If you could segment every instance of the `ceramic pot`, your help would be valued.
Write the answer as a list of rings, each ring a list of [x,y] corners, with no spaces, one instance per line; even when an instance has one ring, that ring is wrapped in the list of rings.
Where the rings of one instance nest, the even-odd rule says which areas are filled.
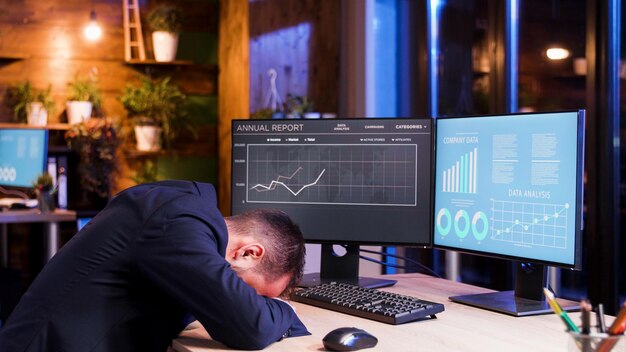
[[[150,125],[138,125],[134,127],[135,135],[137,151],[157,151],[161,150],[161,134],[162,130],[161,127]]]
[[[156,31],[152,33],[153,50],[156,62],[170,62],[175,60],[177,51],[179,34],[163,31]]]
[[[35,126],[44,126],[47,124],[48,112],[43,106],[42,102],[33,102],[28,105],[27,110],[27,119],[28,125]]]
[[[69,124],[76,124],[85,121],[91,117],[93,106],[92,102],[86,101],[68,101],[66,104],[66,111]]]

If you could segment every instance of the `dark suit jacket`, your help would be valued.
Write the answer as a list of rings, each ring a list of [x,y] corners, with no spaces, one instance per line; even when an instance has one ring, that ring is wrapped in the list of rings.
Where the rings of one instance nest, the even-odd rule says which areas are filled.
[[[165,351],[173,338],[182,330],[185,313],[192,313],[215,339],[233,347],[244,349],[260,349],[279,339],[298,318],[286,303],[260,296],[236,275],[224,258],[228,237],[224,220],[217,208],[215,191],[211,185],[184,181],[166,181],[131,188],[121,193],[50,260],[24,295],[0,332],[0,351],[78,351]]]

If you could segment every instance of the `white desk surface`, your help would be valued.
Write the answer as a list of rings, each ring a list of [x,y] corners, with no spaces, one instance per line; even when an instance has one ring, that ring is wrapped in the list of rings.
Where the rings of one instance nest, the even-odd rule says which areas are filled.
[[[378,338],[379,342],[375,348],[363,351],[458,351],[468,352],[503,351],[507,352],[524,351],[566,351],[569,337],[560,318],[553,314],[524,317],[514,317],[448,301],[448,296],[488,292],[493,292],[486,289],[419,274],[401,274],[386,277],[398,279],[398,283],[384,290],[415,296],[426,300],[443,303],[445,307],[445,311],[437,315],[437,319],[414,322],[398,325],[391,325],[294,302],[299,317],[313,335],[285,339],[269,346],[266,351],[323,351],[322,338],[331,330],[339,327],[352,326],[366,330]],[[173,350],[181,352],[194,352],[224,350],[231,350],[219,343],[210,339],[203,327],[196,321],[189,325],[172,344]],[[573,312],[569,315],[576,324],[580,323],[580,313]],[[611,323],[612,318],[608,318],[606,322]]]

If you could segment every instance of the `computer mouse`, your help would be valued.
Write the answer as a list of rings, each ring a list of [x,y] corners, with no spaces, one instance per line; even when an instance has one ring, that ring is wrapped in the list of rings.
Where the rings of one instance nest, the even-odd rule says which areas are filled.
[[[354,327],[342,327],[330,331],[323,339],[323,345],[327,350],[336,351],[354,351],[362,349],[369,348],[376,346],[378,339],[364,330]]]

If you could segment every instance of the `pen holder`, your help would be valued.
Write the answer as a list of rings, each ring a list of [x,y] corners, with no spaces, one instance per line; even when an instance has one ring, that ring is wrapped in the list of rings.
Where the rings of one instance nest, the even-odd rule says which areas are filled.
[[[568,343],[568,352],[598,352],[621,351],[626,351],[626,335],[611,335],[603,333],[582,334],[574,332],[568,332],[570,337]]]

